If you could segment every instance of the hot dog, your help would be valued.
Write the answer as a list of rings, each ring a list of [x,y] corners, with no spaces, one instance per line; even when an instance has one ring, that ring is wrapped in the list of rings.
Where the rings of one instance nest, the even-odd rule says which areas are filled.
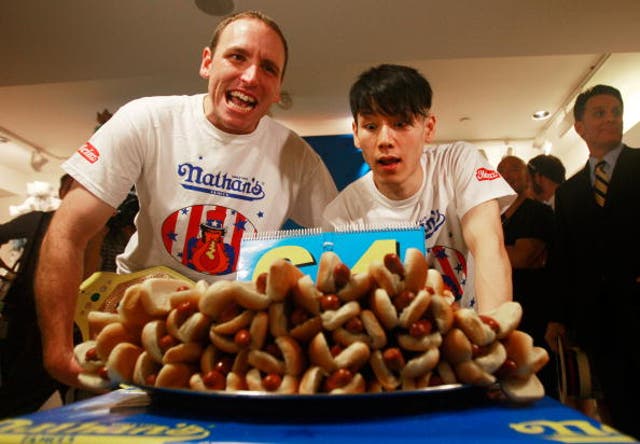
[[[202,390],[261,390],[277,393],[357,393],[365,391],[413,390],[436,384],[462,383],[486,386],[498,381],[509,399],[527,402],[540,396],[535,374],[549,360],[546,351],[533,345],[530,336],[516,329],[523,313],[519,303],[509,302],[481,316],[471,309],[457,309],[436,270],[428,270],[423,256],[417,251],[408,251],[403,264],[397,255],[387,255],[383,262],[371,265],[368,272],[354,274],[334,253],[324,254],[316,282],[285,260],[274,261],[268,272],[251,282],[220,281],[210,285],[203,281],[193,284],[167,279],[149,279],[129,287],[116,314],[93,315],[97,337],[76,347],[76,358],[83,367],[82,380],[97,390],[122,382]]]
[[[115,386],[121,383],[132,381],[136,362],[143,351],[141,347],[129,343],[123,342],[115,346],[109,355],[108,359],[105,364],[109,379]]]

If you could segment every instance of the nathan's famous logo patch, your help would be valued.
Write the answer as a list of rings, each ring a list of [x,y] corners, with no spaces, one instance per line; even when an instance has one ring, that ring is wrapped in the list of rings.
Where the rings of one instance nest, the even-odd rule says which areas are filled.
[[[240,249],[240,243],[245,232],[252,234],[257,231],[254,225],[242,214],[232,209],[221,206],[209,205],[197,205],[186,207],[174,212],[165,219],[162,225],[162,237],[166,250],[178,261],[184,265],[198,272],[213,275],[223,275],[235,272],[237,265]]]
[[[90,142],[86,142],[85,144],[80,147],[77,151],[80,155],[88,161],[93,164],[98,160],[100,155],[98,150]]]
[[[201,167],[188,163],[178,165],[177,172],[180,178],[182,187],[189,190],[214,195],[250,201],[262,200],[265,196],[265,190],[262,182],[254,178],[249,178],[236,175],[222,171],[214,172],[206,172]]]
[[[490,180],[494,180],[500,177],[499,173],[497,171],[485,168],[478,168],[475,175],[477,180],[481,181]]]

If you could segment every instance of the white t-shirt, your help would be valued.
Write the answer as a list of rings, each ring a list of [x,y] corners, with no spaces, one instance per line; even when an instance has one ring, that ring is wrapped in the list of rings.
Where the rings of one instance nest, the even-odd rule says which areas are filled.
[[[474,146],[463,142],[427,147],[420,161],[424,172],[423,183],[419,192],[405,200],[391,200],[378,191],[374,183],[371,171],[344,189],[334,201],[330,203],[324,213],[325,225],[335,229],[347,225],[358,225],[367,227],[402,225],[413,223],[425,227],[425,246],[428,252],[429,263],[441,272],[446,283],[463,306],[472,308],[475,304],[473,287],[472,258],[462,236],[461,219],[472,207],[492,199],[497,199],[502,212],[515,200],[516,194],[508,184],[490,165]]]
[[[80,148],[62,167],[97,197],[115,208],[122,202],[134,183],[140,203],[140,211],[136,218],[137,231],[117,260],[119,272],[131,272],[157,265],[165,265],[195,280],[203,279],[234,278],[241,239],[244,233],[278,230],[289,217],[301,226],[311,227],[320,226],[322,210],[337,194],[335,184],[320,157],[306,142],[290,130],[268,117],[263,118],[254,132],[246,135],[233,135],[220,131],[205,118],[203,107],[204,94],[190,96],[149,97],[135,100],[125,105]]]

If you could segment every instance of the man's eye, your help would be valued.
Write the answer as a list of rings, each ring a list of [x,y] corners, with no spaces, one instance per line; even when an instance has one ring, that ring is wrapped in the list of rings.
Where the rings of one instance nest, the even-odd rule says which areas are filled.
[[[370,131],[372,131],[376,129],[376,125],[369,123],[367,124],[363,124],[362,127],[367,130]]]
[[[237,61],[241,61],[244,60],[244,56],[240,54],[235,53],[230,55],[230,58]]]
[[[270,74],[277,76],[279,73],[279,69],[273,65],[271,64],[263,64],[263,69]]]

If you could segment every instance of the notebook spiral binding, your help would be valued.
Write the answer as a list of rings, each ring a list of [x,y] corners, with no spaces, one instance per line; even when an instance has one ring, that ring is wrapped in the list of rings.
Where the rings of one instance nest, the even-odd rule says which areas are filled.
[[[275,240],[284,238],[288,238],[308,236],[320,234],[322,233],[322,229],[318,227],[314,228],[305,228],[286,230],[266,231],[258,232],[247,234],[243,237],[243,241],[248,240]]]
[[[242,240],[274,240],[288,238],[300,237],[321,234],[325,232],[322,228],[318,227],[312,228],[303,228],[287,230],[264,231],[246,234]],[[344,233],[371,232],[372,231],[393,231],[412,230],[420,227],[418,224],[407,222],[405,223],[371,224],[348,224],[339,226],[335,228],[335,232]]]
[[[393,222],[395,223],[381,224],[349,224],[343,225],[336,227],[335,232],[359,232],[382,231],[396,231],[411,230],[421,227],[418,224],[410,222]]]

